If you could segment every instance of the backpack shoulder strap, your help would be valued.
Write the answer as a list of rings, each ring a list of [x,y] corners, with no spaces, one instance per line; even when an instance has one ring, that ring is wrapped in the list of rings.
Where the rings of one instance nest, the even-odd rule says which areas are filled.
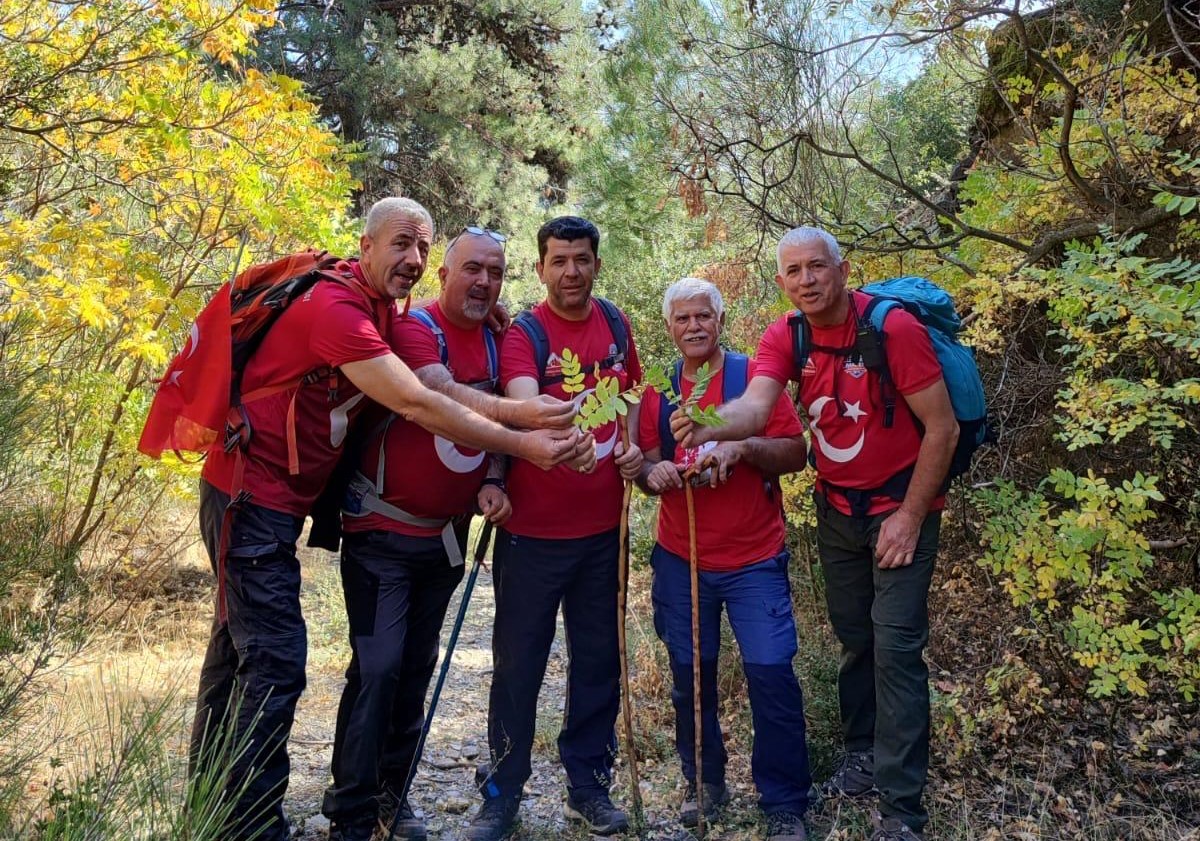
[[[799,383],[803,369],[807,363],[811,348],[811,329],[802,311],[797,310],[788,316],[787,323],[789,327],[791,336],[796,379]]]
[[[448,350],[444,332],[426,308],[422,307],[410,311],[409,315],[426,327],[434,336],[437,342],[439,355],[442,365],[448,365]]]
[[[658,423],[658,429],[660,441],[660,452],[662,460],[673,462],[675,455],[677,443],[670,426],[670,416],[674,410],[674,405],[668,401],[666,395],[660,393],[660,399]],[[682,360],[677,360],[672,367],[671,380],[672,387],[676,394],[680,394],[680,384],[682,376]]]
[[[488,362],[488,374],[490,385],[490,391],[494,392],[499,381],[498,356],[498,351],[494,334],[491,329],[485,325],[483,328],[484,343]]]
[[[891,428],[894,422],[896,403],[896,390],[893,383],[887,357],[886,331],[884,326],[887,315],[895,309],[904,306],[900,301],[874,293],[860,317],[860,323],[868,326],[876,332],[881,340],[879,345],[883,352],[882,366],[879,372],[884,411],[884,428]]]
[[[600,307],[605,317],[617,348],[617,361],[622,361],[627,354],[629,342],[628,331],[620,311],[617,306],[607,299],[596,295],[593,299]]]
[[[533,348],[535,361],[539,376],[539,385],[545,386],[546,382],[546,371],[549,355],[549,342],[545,329],[532,310],[525,310],[518,314],[514,320],[513,325],[521,329],[528,337]]]
[[[748,385],[749,373],[749,359],[747,355],[732,351],[726,351],[723,364],[722,397],[721,402],[725,403],[742,395]]]

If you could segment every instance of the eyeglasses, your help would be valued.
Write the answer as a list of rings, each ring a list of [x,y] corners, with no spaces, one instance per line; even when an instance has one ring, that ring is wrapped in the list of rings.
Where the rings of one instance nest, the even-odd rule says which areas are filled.
[[[503,246],[508,238],[500,232],[483,227],[477,226],[467,226],[463,228],[462,233],[470,234],[476,236],[487,236]]]

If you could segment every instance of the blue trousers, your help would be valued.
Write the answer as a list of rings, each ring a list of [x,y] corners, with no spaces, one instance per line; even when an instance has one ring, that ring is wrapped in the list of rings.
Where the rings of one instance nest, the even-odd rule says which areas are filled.
[[[804,813],[809,805],[810,775],[802,692],[791,664],[798,647],[787,573],[789,556],[786,550],[775,557],[729,572],[699,572],[699,603],[703,777],[706,782],[724,782],[726,755],[718,717],[716,672],[720,643],[722,607],[726,610],[742,656],[755,734],[752,757],[752,774],[760,796],[759,805],[765,813],[786,812]],[[672,699],[676,715],[676,742],[685,778],[695,781],[690,569],[688,562],[656,544],[651,559],[654,574],[652,591],[655,631],[667,646],[673,678]]]
[[[213,755],[213,746],[222,734],[233,739],[232,749],[242,751],[229,771],[227,790],[238,802],[221,837],[238,840],[254,836],[260,841],[281,841],[289,836],[282,809],[290,768],[286,747],[296,706],[305,685],[307,637],[299,599],[301,576],[295,548],[302,524],[302,519],[245,502],[233,510],[225,570],[227,621],[222,622],[217,608],[202,669],[190,750],[191,775],[220,773],[219,765],[228,757]],[[200,521],[202,536],[216,574],[224,512],[230,497],[203,480],[200,487]]]
[[[426,693],[437,661],[440,633],[451,597],[464,574],[463,566],[451,567],[441,537],[417,537],[384,531],[347,534],[343,541],[341,572],[350,630],[351,660],[337,716],[332,763],[333,784],[326,790],[321,811],[333,821],[351,823],[377,814],[377,798],[384,788],[400,793],[413,760],[424,720]],[[458,530],[460,548],[465,545],[467,521]]]
[[[569,662],[565,714],[557,745],[572,795],[581,800],[608,789],[616,750],[615,723],[619,706],[619,661],[616,621],[618,530],[575,539],[542,539],[519,536],[500,529],[495,547],[493,573],[496,606],[493,636],[493,678],[490,692],[488,723],[492,775],[480,786],[484,798],[519,796],[531,772],[531,755],[539,694],[555,632],[558,609],[562,608]]]

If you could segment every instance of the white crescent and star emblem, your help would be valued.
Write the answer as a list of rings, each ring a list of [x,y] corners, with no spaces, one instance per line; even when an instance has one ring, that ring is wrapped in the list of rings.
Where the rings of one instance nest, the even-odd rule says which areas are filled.
[[[480,451],[476,455],[468,456],[461,452],[454,443],[439,435],[434,435],[435,450],[440,461],[450,471],[461,474],[469,473],[477,469],[482,463],[486,455],[485,451]]]
[[[817,398],[807,409],[811,420],[810,426],[814,440],[824,456],[835,462],[844,463],[851,461],[861,452],[865,439],[865,430],[861,432],[857,440],[851,447],[845,448],[835,447],[828,442],[819,426],[819,422],[822,410],[827,403],[831,402],[834,398],[827,396]],[[853,418],[856,424],[860,417],[867,415],[861,408],[859,402],[845,404],[846,415]]]

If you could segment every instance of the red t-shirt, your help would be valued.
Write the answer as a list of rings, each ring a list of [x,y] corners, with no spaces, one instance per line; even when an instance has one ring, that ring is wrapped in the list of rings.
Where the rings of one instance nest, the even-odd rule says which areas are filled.
[[[514,514],[505,526],[512,533],[529,537],[559,539],[591,536],[619,526],[624,485],[611,455],[620,434],[615,422],[592,431],[597,443],[597,464],[591,473],[582,473],[564,464],[545,471],[525,460],[513,459],[506,482]],[[599,304],[593,303],[589,317],[581,321],[570,321],[559,317],[542,301],[532,311],[544,326],[550,349],[546,373],[552,376],[561,372],[560,353],[567,347],[580,359],[585,376],[585,392],[572,396],[563,392],[561,381],[541,390],[559,399],[574,399],[578,405],[595,384],[593,364],[616,353],[615,340]],[[539,378],[533,346],[522,328],[508,329],[501,353],[501,383],[504,387],[520,376]],[[642,371],[627,318],[622,314],[629,337],[625,363],[600,371],[603,376],[617,376],[622,391],[641,381]]]
[[[707,571],[726,572],[771,558],[780,552],[786,538],[778,491],[772,490],[769,497],[765,475],[757,468],[743,461],[737,464],[726,483],[715,488],[705,485],[694,488],[699,567]],[[684,489],[672,489],[660,496],[657,540],[667,551],[684,558],[690,557],[686,497]],[[659,419],[662,402],[659,392],[649,387],[642,398],[639,422],[639,444],[645,452],[661,446]],[[768,420],[763,437],[779,438],[800,435],[804,431],[787,393],[781,395]],[[710,442],[687,451],[677,445],[674,462],[688,467],[717,444]],[[714,377],[700,403],[701,407],[720,405],[724,373],[723,367]],[[680,382],[684,399],[690,394],[694,384],[684,379]]]
[[[244,458],[243,489],[251,494],[251,501],[266,508],[302,517],[306,515],[336,464],[351,420],[367,402],[365,395],[337,370],[333,389],[327,376],[315,383],[291,388],[244,404],[253,434]],[[245,367],[241,393],[299,379],[315,371],[382,356],[391,351],[378,325],[388,326],[395,311],[394,302],[379,295],[364,282],[357,261],[339,264],[338,270],[351,271],[359,281],[353,287],[322,279],[281,314]],[[221,491],[232,492],[235,457],[217,445],[209,452],[202,476]],[[299,474],[289,475],[288,413],[293,397],[295,438],[299,462]]]
[[[417,517],[445,520],[470,511],[488,467],[488,455],[484,452],[455,444],[426,430],[418,424],[396,417],[387,428],[385,478],[382,499]],[[482,326],[466,329],[456,326],[442,315],[436,302],[426,308],[445,334],[448,366],[456,382],[480,383],[489,377],[488,361]],[[397,315],[391,333],[391,344],[401,359],[415,371],[427,366],[442,364],[437,339],[429,328],[415,318]],[[343,516],[343,528],[349,532],[381,530],[416,536],[435,536],[441,529],[410,525],[376,514],[360,517]],[[376,478],[381,434],[372,433],[364,449],[359,470],[374,483]]]
[[[800,404],[804,407],[819,480],[847,488],[876,488],[916,462],[922,436],[903,398],[896,399],[893,427],[885,429],[882,393],[878,375],[849,359],[813,349],[800,376]],[[896,390],[901,395],[913,394],[930,386],[943,376],[926,329],[914,316],[899,308],[888,313],[885,324],[888,364]],[[757,350],[758,373],[784,384],[797,377],[790,329],[785,315],[767,328]],[[852,310],[843,324],[833,327],[812,326],[812,345],[845,347],[853,345],[857,324]],[[885,496],[875,496],[867,513],[874,515],[898,508],[899,502]],[[853,299],[859,313],[863,313],[871,297],[855,290]],[[849,505],[841,495],[833,492],[829,498],[840,511],[850,514]],[[944,500],[939,497],[932,507],[939,510]]]

